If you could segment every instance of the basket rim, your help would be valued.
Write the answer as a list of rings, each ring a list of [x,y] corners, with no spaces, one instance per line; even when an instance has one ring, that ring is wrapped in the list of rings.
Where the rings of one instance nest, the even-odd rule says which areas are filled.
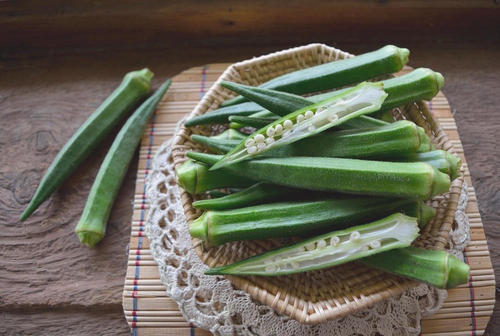
[[[318,309],[311,314],[306,311],[311,303],[290,295],[287,291],[279,290],[274,294],[263,288],[255,278],[250,277],[226,276],[234,286],[249,293],[253,298],[300,322],[308,324],[314,324],[341,317],[370,306],[375,303],[402,293],[405,289],[417,285],[416,281],[399,278],[399,282],[392,281],[389,285],[369,295],[362,295],[361,299],[354,296],[345,303]],[[276,57],[315,49],[340,54],[343,58],[355,56],[348,53],[321,43],[312,43],[306,45],[278,51],[232,64],[221,74],[189,115],[188,119],[206,112],[213,106],[218,104],[235,94],[221,87],[220,83],[224,80],[241,78],[239,71],[260,62],[272,60]],[[460,177],[454,180],[447,195],[449,195],[447,211],[441,221],[446,225],[437,227],[426,228],[428,235],[435,235],[433,249],[444,249],[447,243],[463,182],[463,166]],[[443,149],[454,152],[446,134],[434,118],[424,102],[416,102],[415,107],[421,112],[411,116],[419,120],[422,125],[427,125],[426,132],[431,134],[435,143],[440,144]],[[184,162],[185,158],[186,141],[189,141],[191,130],[182,126],[174,136],[171,156],[175,168]],[[192,201],[189,195],[180,187],[183,205],[187,224],[197,217],[198,213],[190,206],[185,206]],[[199,241],[193,238],[193,244],[199,256],[201,251]],[[220,91],[225,93],[220,98]],[[214,97],[215,92],[219,93]]]

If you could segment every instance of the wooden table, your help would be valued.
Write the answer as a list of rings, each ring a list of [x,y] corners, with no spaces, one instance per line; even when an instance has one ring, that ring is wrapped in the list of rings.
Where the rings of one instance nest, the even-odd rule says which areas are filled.
[[[156,72],[155,85],[186,68],[207,63],[232,62],[291,46],[318,41],[355,53],[372,50],[390,41],[380,37],[361,42],[359,38],[323,36],[302,32],[299,38],[288,38],[285,33],[280,40],[241,42],[231,38],[221,41],[212,40],[208,45],[197,40],[191,45],[185,44],[180,48],[170,48],[168,43],[157,45],[141,45],[137,48],[102,48],[93,44],[78,50],[65,40],[65,49],[55,49],[38,41],[28,53],[18,41],[1,36],[2,45],[13,49],[0,49],[0,312],[0,334],[101,335],[128,334],[129,330],[122,313],[121,297],[126,266],[132,200],[137,158],[131,166],[112,212],[106,237],[95,249],[89,249],[79,244],[73,232],[96,172],[110,144],[109,140],[25,223],[16,221],[28,202],[41,176],[59,149],[94,109],[116,86],[125,72],[146,66]],[[499,160],[500,98],[500,33],[499,28],[477,34],[451,35],[447,32],[421,39],[411,36],[407,40],[396,34],[397,44],[412,49],[410,65],[429,67],[442,73],[446,80],[444,91],[453,109],[475,188],[497,278],[500,274],[500,180],[498,173]],[[497,307],[487,330],[491,336],[500,329],[500,307]]]

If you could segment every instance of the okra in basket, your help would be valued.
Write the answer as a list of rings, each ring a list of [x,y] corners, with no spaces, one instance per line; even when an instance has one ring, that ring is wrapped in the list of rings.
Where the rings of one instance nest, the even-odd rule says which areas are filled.
[[[191,235],[212,246],[243,240],[295,237],[297,242],[232,264],[209,269],[205,274],[220,274],[274,276],[320,269],[358,260],[367,265],[443,288],[451,288],[467,282],[469,267],[448,252],[424,250],[410,246],[436,212],[424,202],[448,191],[452,180],[459,175],[461,160],[453,154],[434,148],[429,137],[422,128],[407,120],[393,122],[390,111],[394,108],[422,100],[431,100],[445,83],[442,75],[429,69],[421,68],[402,76],[377,82],[366,81],[399,71],[408,59],[408,49],[388,46],[374,52],[286,74],[256,87],[223,81],[221,86],[242,95],[223,104],[222,108],[188,120],[186,126],[231,122],[230,126],[241,130],[230,129],[216,136],[193,135],[192,140],[204,146],[209,153],[187,152],[188,160],[176,170],[179,185],[190,193],[204,195],[203,199],[193,203],[194,207],[206,211],[190,225]],[[306,97],[298,95],[333,89],[362,81],[357,85]],[[228,188],[244,188],[220,195],[215,191]]]

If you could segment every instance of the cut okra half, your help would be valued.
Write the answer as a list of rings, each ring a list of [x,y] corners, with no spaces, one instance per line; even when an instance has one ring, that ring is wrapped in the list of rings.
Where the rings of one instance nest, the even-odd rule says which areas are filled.
[[[271,149],[297,141],[303,138],[317,134],[327,129],[342,123],[354,117],[379,110],[381,105],[387,96],[382,84],[364,82],[349,90],[320,102],[287,115],[252,134],[227,154],[211,168],[212,170],[256,156]]]
[[[367,224],[329,233],[281,248],[225,266],[218,267],[207,270],[205,274],[213,275],[218,274],[253,275],[273,276],[296,273],[339,265],[354,260],[396,248],[407,247],[417,238],[419,231],[416,218],[406,216],[400,213],[396,213],[380,220]]]

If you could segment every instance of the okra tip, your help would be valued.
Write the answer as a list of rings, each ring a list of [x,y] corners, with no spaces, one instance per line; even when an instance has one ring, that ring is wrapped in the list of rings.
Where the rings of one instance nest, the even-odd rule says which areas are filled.
[[[438,72],[434,72],[435,82],[436,80],[437,86],[437,91],[441,90],[441,89],[444,85],[444,78],[442,74]],[[436,93],[437,95],[437,92]]]
[[[460,285],[468,282],[469,278],[469,271],[470,267],[465,263],[457,259],[454,255],[448,254],[448,277],[446,285],[446,288],[454,288]]]
[[[395,49],[397,55],[400,61],[401,65],[401,67],[405,65],[408,61],[410,52],[409,49],[405,48],[401,48],[393,45],[388,45],[383,48],[391,49]]]
[[[436,195],[444,193],[448,191],[450,187],[450,177],[447,173],[443,173],[434,168],[432,168],[433,170],[432,189],[430,197],[431,196],[432,197]]]
[[[76,233],[81,243],[82,243],[92,248],[93,247],[99,242],[101,241],[104,235],[101,233],[90,231],[76,231]]]
[[[448,152],[446,152],[446,156],[448,161],[450,165],[450,176],[451,180],[455,179],[460,175],[460,171],[462,164],[461,158],[455,155]]]
[[[127,77],[132,77],[137,78],[142,81],[149,87],[151,86],[150,84],[152,77],[153,79],[154,74],[152,71],[147,68],[143,68],[145,69],[130,72],[125,75]]]
[[[205,212],[198,218],[191,223],[190,226],[189,230],[192,237],[200,239],[206,241],[208,240],[208,234],[207,230],[208,226],[208,221],[207,216],[208,218],[208,212]]]

